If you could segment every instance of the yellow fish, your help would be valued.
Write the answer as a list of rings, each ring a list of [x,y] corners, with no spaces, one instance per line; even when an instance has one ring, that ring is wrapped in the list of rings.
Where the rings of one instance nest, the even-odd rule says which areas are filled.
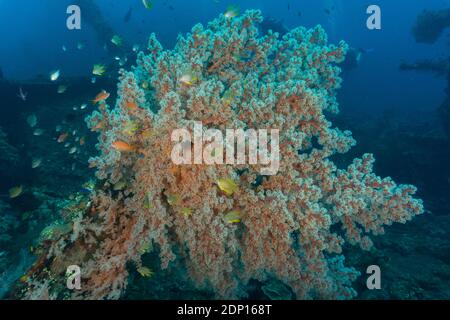
[[[139,125],[132,121],[128,121],[124,124],[122,132],[125,134],[130,135],[128,136],[134,135],[139,129]]]
[[[153,276],[154,274],[154,273],[150,268],[142,266],[137,269],[138,273],[143,277],[145,277],[149,278]]]
[[[113,190],[116,191],[120,191],[126,188],[127,184],[126,185],[126,181],[120,180],[120,181],[115,184],[114,183]]]
[[[227,223],[237,223],[241,222],[241,216],[240,211],[236,210],[233,210],[233,211],[226,213],[224,218]]]
[[[148,129],[143,130],[141,133],[141,137],[146,140],[152,137],[154,134],[153,130],[148,128]]]
[[[144,208],[149,209],[153,208],[152,207],[151,200],[150,202],[151,197],[149,193],[145,196],[144,201]]]
[[[221,97],[223,104],[227,107],[231,106],[231,105],[233,102],[235,97],[232,91],[231,90],[227,90],[229,91],[226,91],[222,98]]]
[[[181,213],[185,216],[187,217],[191,215],[192,215],[193,210],[189,208],[183,208],[182,210],[181,208]]]
[[[23,190],[23,186],[16,186],[18,187],[14,187],[9,190],[9,197],[12,199],[19,197],[22,194]]]
[[[230,196],[234,194],[233,193],[237,191],[239,187],[233,180],[229,178],[224,178],[226,179],[219,179],[217,182],[219,189],[226,193],[226,194]]]
[[[235,5],[232,5],[228,7],[227,10],[224,15],[225,15],[226,18],[233,18],[239,15],[240,10],[239,7]]]
[[[99,76],[103,76],[105,74],[106,70],[106,69],[105,65],[101,64],[94,64],[92,74]]]
[[[178,203],[179,203],[180,199],[181,198],[177,195],[169,195],[168,197],[167,195],[167,200],[170,205],[174,205]]]
[[[140,247],[138,251],[140,254],[144,254],[150,252],[152,249],[151,243],[149,242],[144,243],[141,247]]]
[[[195,84],[198,80],[198,78],[194,75],[187,73],[189,74],[185,74],[180,77],[179,81],[183,84],[187,86],[191,86]]]

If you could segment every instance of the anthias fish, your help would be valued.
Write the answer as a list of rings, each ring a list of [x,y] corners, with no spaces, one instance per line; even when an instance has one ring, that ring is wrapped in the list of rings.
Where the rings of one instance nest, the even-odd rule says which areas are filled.
[[[125,105],[127,108],[133,110],[138,108],[137,104],[133,102],[127,102]]]
[[[133,152],[137,150],[136,147],[133,146],[126,142],[119,140],[112,143],[112,147],[116,150],[122,152]]]
[[[94,104],[96,104],[109,98],[110,94],[111,93],[109,93],[104,90],[98,94],[97,95],[92,102]]]
[[[67,139],[68,135],[68,133],[63,133],[58,137],[57,141],[58,143],[62,143]]]

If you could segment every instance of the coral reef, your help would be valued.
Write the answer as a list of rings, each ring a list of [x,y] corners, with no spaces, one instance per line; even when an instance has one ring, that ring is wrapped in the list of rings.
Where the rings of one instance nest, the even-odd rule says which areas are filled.
[[[70,210],[70,228],[45,241],[40,250],[41,256],[12,294],[16,297],[25,298],[119,299],[126,288],[131,262],[138,269],[144,267],[141,256],[151,250],[159,253],[161,268],[183,270],[196,287],[213,290],[217,297],[234,298],[245,297],[250,279],[265,283],[265,291],[284,297],[294,294],[297,299],[323,298],[330,299],[346,299],[356,296],[351,284],[359,274],[356,270],[345,266],[341,248],[346,242],[368,250],[373,245],[369,235],[383,234],[384,226],[397,222],[402,223],[423,212],[422,202],[412,197],[416,190],[412,185],[396,185],[390,178],[381,178],[372,173],[374,158],[370,153],[356,160],[346,168],[338,168],[329,158],[339,153],[346,153],[355,143],[350,132],[337,129],[325,118],[325,112],[337,112],[336,90],[340,87],[339,69],[336,64],[343,61],[348,47],[343,41],[337,46],[327,44],[326,34],[320,26],[313,29],[296,28],[282,37],[275,33],[260,36],[256,25],[263,20],[259,11],[247,11],[244,15],[233,18],[220,17],[204,27],[197,24],[185,38],[180,36],[174,50],[164,50],[154,35],[150,37],[147,54],[140,53],[133,71],[121,71],[117,104],[111,109],[104,101],[87,120],[89,127],[99,132],[99,156],[90,160],[90,165],[96,168],[98,181],[92,195]],[[260,176],[260,164],[218,165],[175,165],[171,160],[171,131],[180,128],[192,128],[196,121],[201,121],[204,127],[224,130],[228,128],[280,129],[280,171],[274,176]],[[72,291],[65,288],[66,268],[75,264],[82,269],[82,288]],[[237,186],[232,192],[224,192],[217,186],[220,179],[232,179]],[[240,213],[241,219],[232,223],[224,218],[231,211]],[[192,82],[180,81],[188,74]]]

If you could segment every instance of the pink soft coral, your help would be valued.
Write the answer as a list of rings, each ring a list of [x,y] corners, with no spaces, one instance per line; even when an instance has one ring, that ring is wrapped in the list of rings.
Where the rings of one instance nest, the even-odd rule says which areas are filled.
[[[176,259],[184,263],[195,286],[210,288],[220,297],[236,297],[244,295],[249,279],[264,281],[275,278],[290,286],[299,298],[351,298],[356,293],[350,288],[357,272],[344,266],[341,251],[345,240],[366,249],[372,245],[369,235],[383,233],[383,226],[406,221],[423,211],[421,201],[412,198],[416,188],[409,186],[397,186],[390,178],[382,179],[372,173],[373,156],[365,155],[346,169],[338,169],[329,158],[334,154],[347,152],[354,143],[351,133],[334,128],[323,113],[338,111],[335,93],[340,84],[338,63],[344,59],[348,45],[342,42],[338,46],[328,45],[324,31],[319,26],[311,30],[296,28],[282,38],[272,32],[260,38],[255,24],[262,20],[259,11],[249,11],[239,18],[228,19],[223,16],[209,24],[207,29],[198,24],[187,37],[180,37],[174,50],[165,51],[152,34],[146,54],[141,53],[134,71],[121,73],[117,106],[110,111],[105,104],[88,119],[89,126],[96,128],[102,123],[98,147],[102,153],[91,161],[101,185],[92,197],[87,209],[76,222],[77,236],[63,237],[54,241],[38,266],[31,271],[25,298],[50,286],[42,273],[42,265],[56,278],[61,277],[68,263],[79,264],[83,271],[83,290],[69,294],[73,298],[118,298],[125,288],[127,275],[126,262],[133,261],[140,267],[141,248],[150,243],[159,249],[162,268],[169,268]],[[178,128],[191,128],[196,120],[211,128],[275,128],[280,130],[281,167],[277,175],[261,177],[259,165],[174,165],[171,160],[171,131]],[[215,183],[222,178],[230,178],[239,183],[239,189],[231,195],[224,194]],[[137,152],[120,153],[110,146],[118,139],[136,147]],[[242,214],[242,223],[231,224],[224,221],[224,213],[238,209]],[[187,71],[199,79],[188,87],[178,81]],[[120,181],[126,186],[123,191],[114,191],[114,185]],[[129,103],[135,103],[139,108],[128,108]]]

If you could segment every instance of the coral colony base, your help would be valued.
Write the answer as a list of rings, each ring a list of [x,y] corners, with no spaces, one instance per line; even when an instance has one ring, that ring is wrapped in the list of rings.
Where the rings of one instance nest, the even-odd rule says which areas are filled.
[[[319,26],[309,30],[299,27],[280,37],[274,33],[260,36],[256,25],[263,20],[259,11],[248,11],[240,17],[220,16],[205,28],[199,24],[185,37],[180,36],[174,50],[164,50],[153,33],[150,37],[147,52],[139,54],[136,67],[130,72],[121,71],[117,104],[111,109],[104,101],[87,120],[89,127],[99,132],[99,156],[90,160],[90,165],[96,168],[97,182],[90,197],[63,211],[65,228],[54,226],[51,233],[36,251],[39,255],[36,262],[17,285],[13,293],[19,298],[118,299],[125,292],[129,271],[145,270],[140,257],[150,250],[159,253],[161,268],[179,271],[196,287],[213,291],[218,298],[245,298],[251,279],[266,283],[277,280],[290,287],[298,299],[312,298],[343,299],[355,297],[351,284],[359,273],[345,265],[342,249],[344,242],[367,249],[373,246],[369,236],[382,234],[385,226],[397,222],[403,223],[423,212],[422,201],[413,198],[416,188],[409,185],[398,185],[389,178],[381,178],[372,173],[374,157],[367,153],[345,168],[338,168],[329,158],[335,154],[347,152],[355,143],[350,132],[337,129],[325,118],[325,112],[337,112],[336,91],[340,85],[338,62],[343,62],[348,46],[342,41],[338,46],[328,45],[325,31]],[[173,129],[192,128],[196,122],[223,132],[228,128],[278,129],[279,133],[280,164],[277,174],[261,176],[262,164],[210,165],[205,164],[175,165],[171,158]],[[66,271],[69,265],[79,265],[81,272],[81,290],[66,289]]]

